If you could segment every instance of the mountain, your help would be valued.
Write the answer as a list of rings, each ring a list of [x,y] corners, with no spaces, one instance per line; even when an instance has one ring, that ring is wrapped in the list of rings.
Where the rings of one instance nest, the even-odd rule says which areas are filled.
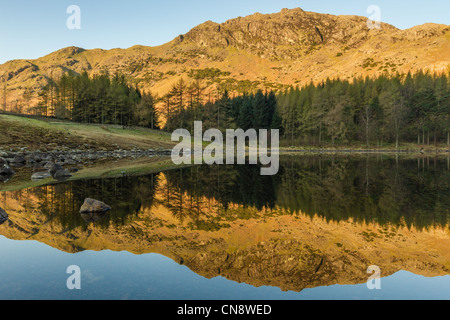
[[[135,46],[128,49],[90,50],[74,47],[65,48],[35,60],[12,60],[0,66],[0,105],[4,106],[5,92],[7,108],[25,112],[31,106],[37,103],[37,96],[41,88],[47,84],[51,78],[57,78],[66,72],[87,72],[92,75],[104,72],[121,73],[140,87],[162,95],[168,92],[173,83],[182,77],[189,82],[199,78],[212,94],[218,88],[227,88],[232,92],[252,91],[258,88],[281,89],[291,85],[302,85],[312,81],[316,83],[331,78],[352,79],[356,77],[374,76],[386,73],[403,73],[427,70],[434,72],[450,71],[450,26],[430,23],[403,30],[382,22],[380,29],[369,29],[366,17],[354,16],[339,16],[309,12],[297,8],[284,10],[274,14],[255,14],[230,20],[220,24],[208,21],[177,37],[169,43],[156,47]]]

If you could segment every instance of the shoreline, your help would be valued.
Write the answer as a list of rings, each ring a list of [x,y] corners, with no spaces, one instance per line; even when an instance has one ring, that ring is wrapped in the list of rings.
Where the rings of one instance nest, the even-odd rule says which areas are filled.
[[[401,150],[389,149],[366,149],[368,150],[362,149],[281,149],[279,153],[316,153],[320,154],[323,153],[330,154],[334,153],[343,154],[408,154],[427,155],[446,154],[450,155],[450,150],[411,150],[409,149],[405,150],[399,149]]]
[[[19,151],[5,151],[0,148],[0,157],[8,161],[10,167],[21,167],[35,164],[51,162],[63,165],[75,165],[87,162],[104,161],[110,161],[126,159],[132,160],[144,158],[163,157],[171,156],[173,150],[169,149],[147,149],[149,150],[133,149],[129,150],[119,149],[110,151],[106,150],[80,150],[78,149],[70,151],[57,149],[49,151],[29,151],[25,148]],[[450,150],[436,149],[438,150],[413,150],[409,149],[405,150],[385,149],[288,149],[280,148],[279,155],[300,154],[325,154],[329,155],[334,154],[375,154],[398,155],[402,154],[407,155],[427,156],[444,155],[450,156]]]
[[[75,150],[71,152],[54,150],[50,152],[31,152],[27,154],[23,152],[9,152],[8,156],[15,156],[16,160],[11,162],[12,158],[3,158],[14,171],[12,175],[0,175],[0,192],[57,183],[67,181],[91,178],[108,178],[159,172],[188,166],[190,165],[175,165],[170,156],[172,150],[139,150],[129,151],[125,150],[105,151],[85,151]],[[431,157],[437,157],[450,159],[450,152],[428,153],[422,153],[412,150],[353,150],[349,149],[339,150],[325,149],[321,150],[311,149],[296,149],[288,150],[280,150],[279,155],[289,157],[301,156],[306,157],[322,156],[330,158],[339,157],[360,157],[372,155],[406,159],[425,159]],[[45,177],[38,179],[31,178],[34,173],[49,173],[49,164],[55,164],[72,173],[69,177],[58,179],[51,177]],[[14,178],[14,182],[8,182]]]

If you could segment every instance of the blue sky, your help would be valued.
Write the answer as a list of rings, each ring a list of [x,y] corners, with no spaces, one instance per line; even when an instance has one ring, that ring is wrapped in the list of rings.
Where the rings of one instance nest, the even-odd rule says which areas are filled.
[[[65,47],[73,45],[88,49],[97,48],[109,49],[114,48],[126,48],[136,45],[154,46],[168,42],[180,34],[184,34],[193,27],[208,20],[223,22],[234,17],[250,15],[256,12],[267,13],[277,12],[284,8],[300,7],[305,10],[323,13],[368,16],[367,9],[371,4],[381,7],[381,20],[402,29],[429,22],[449,24],[450,1],[446,0],[429,0],[425,1],[407,0],[346,0],[336,1],[326,0],[229,0],[225,1],[187,0],[107,0],[0,0],[0,63],[15,59],[34,59]],[[69,5],[78,5],[81,10],[81,30],[69,30],[66,26],[66,20],[70,17],[66,12]]]

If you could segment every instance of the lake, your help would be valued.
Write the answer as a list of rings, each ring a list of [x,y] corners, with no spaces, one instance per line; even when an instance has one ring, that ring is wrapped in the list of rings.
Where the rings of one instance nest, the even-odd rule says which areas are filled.
[[[0,186],[0,206],[8,213],[8,220],[0,225],[0,299],[62,299],[241,300],[424,299],[450,299],[450,231],[448,222],[450,203],[450,171],[448,157],[365,155],[309,155],[293,154],[281,156],[280,171],[276,176],[261,176],[259,165],[193,166],[159,172],[155,171],[78,179],[77,175],[66,181],[45,181],[30,184],[31,168],[16,168],[17,175]],[[84,198],[94,198],[111,206],[112,210],[104,214],[79,214]],[[69,266],[78,266],[81,289],[70,290],[67,285]],[[367,272],[370,266],[378,266],[381,279],[369,280],[372,274]],[[367,282],[381,286],[370,290]]]

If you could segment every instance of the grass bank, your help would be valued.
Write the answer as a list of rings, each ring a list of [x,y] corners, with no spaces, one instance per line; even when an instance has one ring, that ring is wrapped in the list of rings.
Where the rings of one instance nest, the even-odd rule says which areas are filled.
[[[68,121],[63,121],[45,117],[35,118],[6,114],[0,114],[0,148],[7,151],[11,150],[15,151],[24,148],[29,151],[71,150],[77,149],[92,150],[114,150],[121,149],[125,150],[138,149],[144,150],[153,149],[171,149],[174,145],[170,138],[170,134],[161,131],[144,128],[128,128],[124,129],[120,126],[110,125],[82,124]]]

